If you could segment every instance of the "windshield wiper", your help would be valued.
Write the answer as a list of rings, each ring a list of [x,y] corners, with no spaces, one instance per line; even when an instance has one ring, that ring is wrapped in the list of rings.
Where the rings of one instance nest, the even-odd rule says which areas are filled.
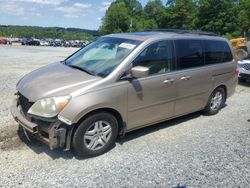
[[[78,66],[74,65],[66,64],[71,67],[85,72],[91,75],[97,76],[96,75],[96,74],[90,71]]]

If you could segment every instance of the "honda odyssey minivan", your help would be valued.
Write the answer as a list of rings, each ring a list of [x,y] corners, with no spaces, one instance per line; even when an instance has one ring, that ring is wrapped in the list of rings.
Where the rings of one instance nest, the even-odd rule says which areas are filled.
[[[184,30],[160,30],[144,32],[113,34],[101,37],[87,46],[74,53],[63,61],[50,64],[28,74],[17,83],[14,103],[11,108],[12,115],[24,131],[27,137],[31,135],[45,143],[52,149],[60,147],[67,151],[72,148],[80,155],[96,156],[102,154],[114,145],[117,137],[130,131],[188,114],[194,112],[203,110],[208,115],[216,114],[225,103],[227,98],[234,93],[238,77],[237,65],[229,41],[212,33],[183,31]]]

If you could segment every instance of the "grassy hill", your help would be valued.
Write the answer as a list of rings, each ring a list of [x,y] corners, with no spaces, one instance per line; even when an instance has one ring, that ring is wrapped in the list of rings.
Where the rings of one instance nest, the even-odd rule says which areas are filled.
[[[30,37],[42,39],[47,38],[53,38],[53,39],[57,38],[67,40],[90,40],[98,36],[100,36],[99,35],[98,31],[92,30],[83,29],[75,28],[70,28],[52,27],[48,27],[28,26],[22,26],[4,25],[0,25],[0,36],[5,37],[29,38],[32,38]]]

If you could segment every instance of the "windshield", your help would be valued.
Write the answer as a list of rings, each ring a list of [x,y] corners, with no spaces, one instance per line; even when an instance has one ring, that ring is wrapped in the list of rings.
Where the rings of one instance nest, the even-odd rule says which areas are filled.
[[[103,77],[105,77],[111,73],[122,61],[126,57],[140,44],[140,41],[125,39],[108,37],[104,37],[99,39],[85,47],[80,50],[65,60],[65,64],[70,66],[73,68],[77,68],[90,74],[97,75]]]

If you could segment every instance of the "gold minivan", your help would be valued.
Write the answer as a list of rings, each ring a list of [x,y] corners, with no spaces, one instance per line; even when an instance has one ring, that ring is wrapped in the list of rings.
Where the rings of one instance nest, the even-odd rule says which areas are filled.
[[[232,49],[228,40],[217,36],[212,33],[194,32],[178,30],[161,30],[153,31],[107,35],[100,38],[76,52],[63,61],[50,64],[26,75],[17,83],[14,103],[11,108],[13,117],[24,131],[27,137],[33,136],[49,145],[51,149],[60,147],[68,150],[72,148],[80,155],[96,156],[102,154],[114,145],[117,137],[135,129],[151,125],[197,111],[203,110],[208,115],[216,114],[225,103],[227,98],[234,93],[238,77],[237,64],[232,53]]]

